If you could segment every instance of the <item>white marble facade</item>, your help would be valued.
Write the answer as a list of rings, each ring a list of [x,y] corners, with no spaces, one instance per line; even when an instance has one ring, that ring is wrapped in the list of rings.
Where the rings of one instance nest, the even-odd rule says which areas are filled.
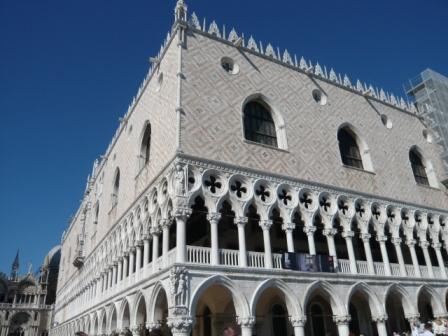
[[[425,127],[405,102],[394,96],[360,83],[352,85],[349,78],[275,50],[239,35],[233,30],[226,34],[213,21],[208,28],[193,15],[189,19],[184,1],[178,1],[175,11],[175,23],[150,72],[102,160],[96,163],[79,211],[63,237],[61,267],[52,335],[73,335],[78,332],[94,335],[221,335],[225,327],[232,326],[244,335],[348,335],[350,330],[358,334],[386,336],[393,331],[406,331],[412,321],[447,316],[448,285],[446,264],[448,260],[448,195],[438,180],[441,164],[438,148],[426,142],[421,134]],[[245,140],[241,123],[244,103],[256,99],[270,106],[277,139],[277,148]],[[284,251],[333,256],[336,273],[303,272],[284,269],[281,260]],[[361,150],[362,170],[342,165],[337,140],[337,132],[342,127],[352,127]],[[417,185],[409,161],[410,148],[418,148],[426,170],[428,185]],[[309,102],[314,84],[325,95]],[[236,64],[222,66],[222,59]]]

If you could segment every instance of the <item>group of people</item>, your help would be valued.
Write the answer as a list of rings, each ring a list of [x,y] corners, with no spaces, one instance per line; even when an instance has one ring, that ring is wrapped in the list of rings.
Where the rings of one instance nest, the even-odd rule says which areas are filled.
[[[429,321],[425,323],[415,322],[411,327],[413,331],[401,334],[395,332],[393,334],[393,336],[448,336],[448,321],[445,320],[438,319],[434,321]]]

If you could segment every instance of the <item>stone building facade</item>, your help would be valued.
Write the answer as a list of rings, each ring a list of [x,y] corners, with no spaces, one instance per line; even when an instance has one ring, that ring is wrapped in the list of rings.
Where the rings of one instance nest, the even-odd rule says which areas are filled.
[[[31,266],[26,275],[19,275],[19,255],[18,253],[13,263],[11,273],[9,277],[0,272],[0,336],[48,336],[51,325],[53,313],[53,305],[55,301],[60,257],[60,248],[59,245],[50,251],[45,258],[38,276],[31,272]]]
[[[384,336],[393,331],[405,331],[415,319],[425,320],[447,315],[448,284],[446,264],[448,260],[448,194],[440,179],[442,164],[439,147],[422,136],[425,127],[410,104],[395,96],[310,62],[238,34],[235,30],[225,32],[213,21],[208,25],[194,14],[189,15],[186,4],[179,0],[175,9],[175,22],[138,93],[133,100],[104,156],[94,164],[80,208],[62,239],[62,251],[53,335],[73,335],[78,332],[90,335],[221,335],[226,326],[238,329],[243,336],[258,335],[323,335],[327,333],[347,336],[349,332]],[[299,271],[287,266],[287,257],[315,260],[331,260],[330,271],[320,272],[315,268]]]

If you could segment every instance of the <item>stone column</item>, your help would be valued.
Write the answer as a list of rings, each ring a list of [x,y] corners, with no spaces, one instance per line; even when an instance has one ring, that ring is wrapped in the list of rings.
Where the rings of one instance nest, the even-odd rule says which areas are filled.
[[[136,272],[141,268],[142,254],[142,242],[140,241],[139,240],[136,244],[136,261],[135,272]]]
[[[290,253],[294,253],[295,251],[293,237],[293,230],[294,230],[296,226],[295,223],[286,223],[282,225],[283,232],[284,231],[285,231],[287,244],[287,251]]]
[[[148,263],[149,263],[150,250],[149,249],[150,245],[149,236],[147,235],[146,234],[143,238],[144,245],[143,262],[145,268]]]
[[[191,214],[192,210],[188,208],[178,208],[173,211],[173,215],[176,220],[176,262],[180,263],[184,263],[187,261],[186,230],[186,222],[188,218]]]
[[[221,218],[221,214],[219,213],[209,213],[207,216],[207,220],[208,220],[210,224],[211,234],[211,254],[210,259],[211,265],[219,265],[220,262],[219,257],[219,246],[218,227],[218,223]]]
[[[441,275],[443,279],[447,279],[447,275],[441,251],[441,243],[435,243],[434,242],[433,247],[435,250],[438,262],[439,267],[441,272]]]
[[[121,282],[122,278],[123,266],[123,257],[120,257],[118,260],[118,282]]]
[[[167,261],[169,249],[169,232],[171,224],[171,221],[168,219],[164,219],[160,221],[160,225],[162,228],[162,248],[163,266],[167,266],[168,261]]]
[[[316,230],[316,227],[312,226],[305,226],[304,229],[303,229],[307,236],[308,240],[309,250],[309,254],[312,255],[316,255],[316,251],[314,238],[314,234]]]
[[[124,279],[129,275],[128,271],[129,273],[129,269],[128,260],[129,254],[127,253],[125,253],[123,259],[123,279]]]
[[[270,229],[273,223],[272,220],[260,220],[259,225],[261,228],[263,232],[264,247],[265,257],[265,268],[269,269],[273,268],[273,259],[271,246],[270,235]]]
[[[400,269],[400,273],[402,277],[406,277],[407,275],[406,269],[402,252],[401,245],[402,239],[400,238],[392,238],[392,242],[394,245],[397,256],[398,261]]]
[[[333,228],[329,229],[324,229],[324,230],[323,234],[326,236],[329,253],[329,255],[333,257],[334,259],[334,266],[337,267],[337,255],[334,238],[337,232],[337,230]]]
[[[338,336],[349,336],[349,328],[350,316],[334,316],[333,318],[335,323],[336,323],[338,330]]]
[[[248,317],[246,318],[238,318],[238,324],[240,325],[241,329],[241,336],[252,336],[252,330],[255,323],[255,318],[253,317]]]
[[[109,283],[108,284],[108,288],[111,288],[113,284],[113,267],[110,267],[108,271],[108,279]]]
[[[365,251],[367,262],[369,273],[370,274],[374,275],[375,273],[374,265],[371,251],[370,242],[371,235],[367,233],[361,233],[361,235],[360,236],[363,241]]]
[[[135,247],[133,247],[130,249],[129,258],[129,269],[128,273],[130,277],[134,272],[135,258]]]
[[[417,256],[416,254],[415,247],[416,241],[413,239],[408,239],[406,243],[408,245],[410,252],[414,268],[415,274],[416,277],[421,278],[421,274]]]
[[[234,221],[238,228],[239,251],[239,266],[242,267],[247,267],[247,252],[246,248],[245,231],[245,227],[248,221],[247,217],[235,217]]]
[[[421,241],[420,244],[421,248],[422,248],[425,260],[426,265],[428,269],[428,273],[430,278],[434,278],[434,275],[431,260],[428,249],[429,243],[430,242],[425,241]]]
[[[377,328],[378,336],[388,336],[387,331],[386,324],[387,316],[383,316],[375,318],[371,319],[376,323]]]
[[[352,231],[344,231],[342,234],[343,238],[345,239],[348,253],[350,265],[350,270],[352,274],[357,274],[357,270],[356,257],[354,251],[352,239],[354,236],[354,232]]]
[[[303,317],[291,317],[289,318],[292,325],[294,329],[294,336],[305,336],[305,328],[306,318],[305,316]]]
[[[377,236],[378,243],[379,241],[382,258],[384,264],[385,270],[385,275],[387,276],[391,276],[391,268],[389,260],[387,251],[386,244],[387,237],[385,236]]]
[[[153,256],[152,260],[153,272],[159,271],[158,270],[158,265],[157,260],[159,257],[158,252],[159,254],[159,238],[161,231],[160,227],[156,226],[151,228],[151,234],[153,238],[153,252],[152,250]]]
[[[112,280],[113,278],[112,282],[114,286],[117,282],[117,265],[116,261],[113,265],[112,271],[113,273]]]
[[[193,323],[193,319],[191,317],[185,316],[175,316],[173,317],[169,317],[168,320],[167,324],[170,329],[173,336],[190,336],[190,334],[192,327]]]

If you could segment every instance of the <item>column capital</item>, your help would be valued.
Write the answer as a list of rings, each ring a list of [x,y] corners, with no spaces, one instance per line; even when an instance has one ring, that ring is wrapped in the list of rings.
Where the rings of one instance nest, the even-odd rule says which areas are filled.
[[[296,228],[296,224],[294,223],[286,223],[282,224],[282,230],[286,232],[288,231],[292,231],[291,232]]]
[[[189,333],[191,330],[194,321],[192,317],[186,316],[171,316],[173,317],[168,317],[167,323],[168,327],[175,331],[179,333]]]
[[[344,315],[336,316],[337,315],[333,316],[333,321],[338,325],[343,325],[348,324],[351,320],[351,319],[350,315]]]
[[[216,212],[212,212],[207,214],[207,219],[209,222],[213,222],[217,223],[221,218],[221,213]]]
[[[246,217],[235,217],[234,222],[237,226],[242,226],[244,227],[248,222],[248,218]]]
[[[387,321],[388,317],[387,315],[381,315],[373,317],[372,316],[372,321],[378,323],[385,323]]]
[[[304,226],[303,230],[308,236],[310,235],[314,235],[315,231],[316,233],[317,228],[314,226]]]
[[[129,249],[130,253],[135,253],[136,249],[136,248],[137,247],[133,246]]]
[[[387,241],[387,236],[383,235],[376,235],[378,236],[376,238],[377,242],[384,243]]]
[[[143,246],[143,240],[138,240],[137,242],[136,240],[135,246],[139,248]]]
[[[179,207],[172,210],[172,216],[176,219],[186,220],[192,213],[192,209],[188,208]]]
[[[406,242],[406,246],[407,244],[410,248],[415,247],[416,243],[417,242],[413,239],[407,239]]]
[[[243,328],[252,328],[255,323],[255,318],[252,316],[248,316],[250,317],[238,317],[237,320],[237,324],[241,326]]]
[[[420,242],[419,244],[422,249],[428,249],[428,248],[430,244],[428,241],[420,241]]]
[[[159,227],[163,228],[161,229],[165,229],[168,228],[169,229],[172,223],[172,220],[168,219],[160,219],[159,222]]]
[[[143,326],[132,326],[130,329],[133,336],[140,336],[141,331],[143,331]]]
[[[333,228],[327,228],[323,230],[323,235],[328,236],[335,236],[337,233],[337,229]]]
[[[351,240],[355,235],[354,231],[343,231],[342,233],[342,237],[346,239],[350,238]]]
[[[259,222],[259,226],[261,227],[263,231],[265,230],[269,231],[272,225],[273,225],[273,221],[271,220],[260,220]]]
[[[370,238],[371,238],[371,234],[367,233],[362,233],[361,232],[360,237],[363,241],[364,242],[369,242]]]
[[[161,228],[159,227],[161,226],[152,226],[150,229],[150,231],[151,235],[156,236],[160,235],[162,232]]]
[[[292,317],[289,317],[291,323],[294,328],[297,327],[304,327],[306,323],[307,319],[306,316],[299,317],[295,317],[291,316]]]
[[[147,322],[146,324],[146,328],[147,328],[149,332],[152,332],[153,331],[161,328],[161,323],[155,322]]]
[[[398,237],[393,237],[391,240],[394,245],[401,245],[402,241],[402,239]]]
[[[142,237],[143,241],[148,241],[152,238],[151,237],[150,233],[145,233]]]
[[[439,242],[436,242],[432,244],[432,247],[436,250],[440,250],[442,246],[443,245]]]

